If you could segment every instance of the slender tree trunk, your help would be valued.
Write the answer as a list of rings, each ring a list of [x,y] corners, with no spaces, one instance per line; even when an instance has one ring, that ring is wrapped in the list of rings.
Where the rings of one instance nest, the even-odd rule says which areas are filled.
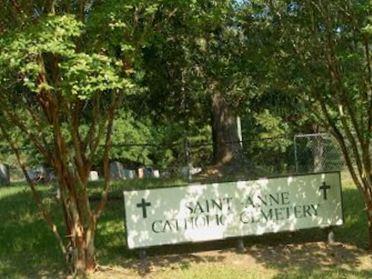
[[[324,140],[321,134],[320,136],[314,137],[313,150],[312,149],[313,157],[313,171],[316,172],[324,171]],[[320,131],[320,127],[316,124],[312,126],[313,133],[319,133]]]
[[[228,164],[232,164],[241,163],[243,158],[242,147],[238,134],[237,124],[237,120],[235,115],[231,111],[222,93],[216,90],[212,96],[212,134],[213,140],[214,162],[216,165],[220,166]]]
[[[324,170],[324,165],[323,167],[324,162],[323,157],[324,141],[322,137],[321,136],[319,137],[314,139],[313,156],[313,168],[314,172],[319,172]]]
[[[372,197],[369,197],[369,198],[366,210],[367,212],[368,231],[369,242],[368,249],[370,251],[372,251]]]

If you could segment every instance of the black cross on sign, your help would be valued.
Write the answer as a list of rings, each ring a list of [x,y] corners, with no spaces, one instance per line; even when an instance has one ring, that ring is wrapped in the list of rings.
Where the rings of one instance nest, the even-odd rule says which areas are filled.
[[[328,191],[331,187],[324,182],[323,182],[322,186],[318,187],[320,188],[318,189],[323,191],[323,199],[326,200],[327,200],[327,189]]]
[[[151,203],[150,202],[146,202],[144,198],[142,198],[141,203],[138,203],[137,206],[138,208],[142,207],[143,218],[147,218],[147,213],[146,208],[147,206],[151,206]]]

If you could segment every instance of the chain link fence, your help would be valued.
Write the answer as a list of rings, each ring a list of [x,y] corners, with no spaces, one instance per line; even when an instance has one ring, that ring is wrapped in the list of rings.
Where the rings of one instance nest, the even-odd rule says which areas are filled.
[[[177,143],[169,145],[155,145],[148,143],[140,143],[113,145],[113,154],[120,154],[114,151],[125,151],[126,157],[121,158],[116,156],[112,156],[110,165],[111,177],[116,180],[141,179],[180,179],[185,182],[206,182],[227,181],[249,179],[265,176],[274,176],[290,174],[342,170],[345,166],[341,153],[336,142],[329,134],[298,134],[292,138],[266,138],[246,140],[235,142],[224,142],[217,146],[210,142],[191,142],[185,138]],[[41,181],[48,181],[53,178],[53,172],[40,161],[37,165],[34,161],[30,165],[30,176]],[[15,165],[9,165],[4,168],[9,170],[0,173],[1,181],[14,181],[24,179]],[[101,164],[97,162],[92,171],[91,180],[98,180],[103,177]],[[2,179],[8,175],[10,179]]]
[[[303,173],[310,172],[333,171],[341,170],[345,168],[345,164],[342,155],[341,151],[335,139],[328,134],[324,133],[318,133],[316,134],[300,134],[294,136],[294,159],[296,163],[296,172]]]

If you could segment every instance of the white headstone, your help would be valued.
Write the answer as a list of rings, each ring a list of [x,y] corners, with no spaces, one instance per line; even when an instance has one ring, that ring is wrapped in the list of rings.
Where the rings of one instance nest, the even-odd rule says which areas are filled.
[[[190,171],[192,175],[194,175],[199,173],[203,170],[202,169],[201,167],[192,167]]]
[[[153,177],[158,178],[160,178],[160,175],[159,170],[153,170]]]
[[[145,177],[145,168],[138,168],[138,178],[142,179],[143,178]]]
[[[89,176],[89,181],[97,181],[99,178],[98,172],[96,171],[90,171]]]

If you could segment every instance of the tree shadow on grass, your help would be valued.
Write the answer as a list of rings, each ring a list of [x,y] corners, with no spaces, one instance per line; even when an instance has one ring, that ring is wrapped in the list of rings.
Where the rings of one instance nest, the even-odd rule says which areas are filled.
[[[188,269],[192,263],[209,262],[222,262],[225,256],[216,254],[199,256],[198,252],[218,250],[235,247],[236,240],[217,241],[201,243],[172,245],[168,245],[146,248],[146,256],[145,260],[140,260],[139,250],[128,250],[125,243],[123,201],[113,200],[107,205],[107,207],[98,226],[98,230],[96,239],[96,243],[99,263],[103,266],[119,266],[126,269],[132,270],[133,272],[143,276],[149,273],[154,269],[162,269],[176,264],[183,269]]]
[[[339,244],[329,246],[321,242],[315,243],[306,243],[302,245],[296,245],[290,244],[284,245],[280,245],[273,247],[256,247],[248,249],[247,253],[253,256],[259,264],[263,264],[266,268],[275,269],[279,273],[273,278],[349,278],[353,276],[356,278],[372,278],[372,267],[371,262],[372,258],[364,251],[354,246]]]
[[[0,262],[0,278],[16,278],[23,277],[30,278],[51,277],[56,278],[64,276],[63,272],[64,268],[63,256],[59,249],[57,242],[38,211],[30,192],[23,187],[19,186],[12,186],[5,190],[7,193],[0,196]]]
[[[325,245],[326,236],[325,232],[319,229],[314,229],[301,231],[291,234],[284,234],[285,235],[292,236],[282,240],[279,239],[284,238],[283,234],[271,235],[266,236],[267,243],[264,247],[262,242],[258,248],[252,246],[248,249],[248,253],[252,255],[258,263],[262,263],[265,267],[275,269],[279,273],[274,277],[279,279],[288,278],[372,278],[372,257],[366,250],[368,238],[367,229],[367,221],[360,193],[355,189],[348,188],[343,191],[343,207],[345,223],[343,226],[334,228],[336,240],[339,242],[335,245]],[[364,259],[363,263],[360,259]]]
[[[252,236],[244,238],[244,242],[249,252],[260,263],[279,272],[278,278],[303,278],[304,274],[318,278],[325,278],[323,272],[331,277],[338,275],[342,276],[355,274],[360,277],[372,276],[369,270],[353,271],[353,266],[357,266],[359,257],[363,253],[361,249],[367,246],[367,224],[362,202],[359,192],[355,189],[347,189],[343,192],[345,224],[341,227],[335,228],[336,240],[342,243],[352,245],[343,245],[337,248],[333,247],[326,248],[318,246],[327,239],[326,231],[319,229],[311,229],[290,233],[267,234],[262,236]],[[155,247],[146,250],[148,256],[145,264],[138,259],[138,251],[127,250],[125,243],[123,202],[117,199],[110,201],[100,222],[96,242],[98,250],[99,262],[103,265],[114,265],[138,271],[143,275],[154,267],[161,268],[169,266],[175,263],[186,269],[193,263],[206,262],[219,262],[224,260],[224,253],[215,253],[210,257],[199,256],[197,252],[230,249],[236,246],[236,240],[229,240],[181,245],[174,245]],[[261,248],[255,251],[252,247],[257,247]],[[285,272],[289,267],[291,271]],[[287,253],[280,250],[286,249]]]
[[[363,249],[366,249],[368,246],[368,233],[367,218],[361,195],[356,188],[351,189],[349,188],[343,190],[343,203],[344,221],[344,225],[340,227],[335,229],[336,239],[341,242],[351,244]]]

